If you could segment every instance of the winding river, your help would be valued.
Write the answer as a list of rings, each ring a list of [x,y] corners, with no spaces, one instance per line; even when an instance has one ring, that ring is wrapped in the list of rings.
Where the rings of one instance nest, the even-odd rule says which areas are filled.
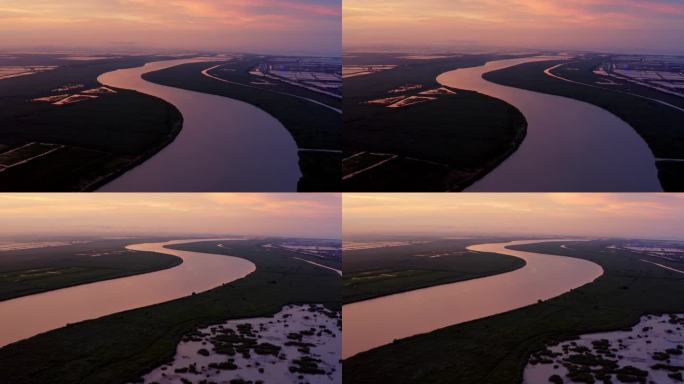
[[[394,340],[432,331],[444,327],[490,316],[533,304],[540,300],[547,300],[593,281],[604,273],[598,264],[581,259],[561,256],[511,250],[508,246],[566,240],[552,240],[528,240],[476,245],[467,248],[472,251],[498,253],[521,258],[527,262],[525,266],[514,271],[476,279],[430,287],[349,304],[343,306],[343,342],[342,353],[344,358],[390,343]]]
[[[481,77],[485,73],[533,61],[558,60],[560,57],[536,57],[491,61],[480,67],[464,68],[444,73],[437,78],[438,82],[449,87],[476,91],[502,100],[518,108],[528,121],[527,135],[518,149],[500,165],[470,187],[468,191],[580,192],[585,191],[602,192],[661,191],[654,157],[647,145],[631,126],[611,113],[594,105],[568,98],[529,91],[496,84],[485,80]]]
[[[298,150],[294,139],[278,120],[267,113],[247,103],[229,98],[155,84],[141,79],[143,74],[188,63],[214,61],[216,58],[196,58],[151,62],[141,67],[111,71],[97,78],[100,83],[111,87],[132,90],[160,98],[174,105],[184,116],[183,128],[174,141],[151,158],[100,188],[100,191],[137,191],[141,192],[158,191],[197,192],[203,191],[258,192],[296,191],[300,176]]]
[[[206,291],[232,281],[242,278],[255,271],[256,267],[252,262],[236,257],[222,255],[169,249],[165,246],[213,240],[240,240],[238,239],[191,239],[154,243],[133,244],[126,247],[131,250],[164,253],[182,258],[183,262],[175,267],[154,272],[75,286],[27,296],[0,302],[1,324],[0,347],[73,323],[172,300]]]

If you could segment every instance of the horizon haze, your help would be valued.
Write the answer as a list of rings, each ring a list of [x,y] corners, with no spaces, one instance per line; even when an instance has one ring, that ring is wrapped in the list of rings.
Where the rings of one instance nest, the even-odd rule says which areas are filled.
[[[391,46],[424,46],[443,49],[462,49],[466,47],[487,47],[529,49],[597,51],[616,53],[684,54],[684,45],[681,38],[684,33],[684,2],[673,0],[571,0],[560,2],[541,0],[428,0],[418,3],[406,0],[379,0],[370,4],[360,0],[347,0],[343,5],[344,34],[343,43],[344,50],[361,50],[365,47]]]
[[[684,240],[681,230],[684,225],[684,196],[673,194],[644,193],[638,194],[622,193],[519,193],[507,194],[495,193],[457,194],[421,194],[345,193],[343,197],[343,238],[362,235],[417,234],[423,235],[429,233],[444,235],[524,235],[633,238],[669,240]]]
[[[175,193],[171,194],[139,193],[61,194],[44,194],[21,193],[17,194],[0,194],[0,213],[6,223],[1,227],[5,237],[31,234],[58,235],[108,235],[225,234],[255,236],[283,236],[328,238],[339,239],[341,231],[341,194],[251,193]]]
[[[139,51],[147,49],[166,50],[219,50],[237,52],[285,54],[339,55],[341,41],[341,0],[335,0],[172,0],[168,1],[154,0],[68,0],[56,2],[45,0],[30,1],[6,0],[0,6],[0,45],[4,50],[69,49],[88,49],[102,52]]]

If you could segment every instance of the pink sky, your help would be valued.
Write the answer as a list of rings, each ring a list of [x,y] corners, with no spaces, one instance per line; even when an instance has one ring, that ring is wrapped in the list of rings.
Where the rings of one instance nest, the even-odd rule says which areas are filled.
[[[343,231],[345,235],[370,233],[471,234],[498,235],[502,234],[603,236],[684,239],[684,194],[630,194],[554,193],[518,194],[487,193],[431,194],[351,194],[343,196]]]
[[[684,0],[565,0],[561,1],[541,0],[425,0],[421,1],[403,0],[345,0],[343,6],[344,30],[344,46],[353,48],[372,45],[455,46],[472,43],[490,46],[566,49],[624,51],[641,51],[645,50],[684,53]]]
[[[142,235],[160,233],[190,234],[201,233],[259,235],[285,235],[339,238],[341,229],[341,194],[307,194],[285,193],[274,194],[248,193],[207,193],[171,194],[139,193],[57,194],[23,194],[0,194],[0,216],[3,224],[0,232],[4,235],[22,234],[27,235],[45,233],[75,235],[98,234],[119,234]]]
[[[213,49],[273,52],[307,51],[338,54],[341,40],[341,0],[58,0],[2,0],[0,4],[0,48],[22,48],[34,46],[122,48],[143,47],[174,49]]]

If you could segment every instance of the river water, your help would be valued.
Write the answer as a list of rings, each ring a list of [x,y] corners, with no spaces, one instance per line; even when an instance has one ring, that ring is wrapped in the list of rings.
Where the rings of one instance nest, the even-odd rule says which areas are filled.
[[[196,58],[147,63],[142,67],[118,70],[103,74],[97,80],[104,85],[117,88],[133,90],[163,99],[178,108],[184,119],[183,128],[174,141],[148,160],[102,187],[99,191],[132,191],[141,192],[156,191],[193,192],[197,191],[230,192],[267,192],[296,191],[298,181],[301,175],[298,164],[298,148],[293,138],[280,122],[265,112],[252,105],[229,98],[155,84],[141,79],[143,74],[193,62],[202,62],[216,59]]]
[[[157,252],[176,256],[183,259],[183,263],[175,267],[154,272],[75,286],[27,296],[0,302],[1,323],[0,347],[29,337],[74,323],[115,313],[164,302],[206,291],[232,281],[242,278],[255,271],[256,267],[252,262],[236,257],[221,255],[168,249],[168,245],[180,244],[212,240],[223,240],[230,241],[231,239],[192,239],[155,243],[132,244],[125,248],[132,250]]]
[[[544,94],[495,84],[481,78],[484,73],[528,62],[555,59],[559,57],[539,57],[493,61],[478,67],[457,69],[440,75],[436,80],[441,84],[458,89],[473,90],[502,100],[518,108],[528,121],[527,136],[515,153],[483,178],[472,185],[467,191],[579,192],[583,191],[604,192],[661,191],[654,157],[647,145],[631,126],[611,113],[594,105],[568,98]]]
[[[481,278],[426,288],[343,305],[343,335],[342,350],[343,358],[390,343],[394,340],[432,331],[444,327],[490,316],[533,304],[540,300],[547,300],[593,281],[603,274],[603,269],[595,263],[576,258],[512,250],[508,246],[565,240],[526,240],[510,242],[474,245],[467,248],[473,251],[498,253],[521,258],[527,262],[525,266],[514,271]]]

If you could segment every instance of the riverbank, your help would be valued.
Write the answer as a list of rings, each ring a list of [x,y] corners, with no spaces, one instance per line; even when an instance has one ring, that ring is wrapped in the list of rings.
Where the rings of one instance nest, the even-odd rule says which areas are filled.
[[[524,266],[526,262],[519,258],[499,254],[468,251],[466,247],[484,241],[483,240],[443,240],[423,242],[396,247],[391,247],[344,251],[344,272],[342,282],[342,290],[343,305],[403,292],[513,271]]]
[[[489,96],[440,84],[436,79],[441,73],[458,68],[475,67],[500,57],[493,55],[456,55],[451,57],[423,60],[410,60],[399,54],[363,54],[346,57],[343,65],[361,67],[382,63],[393,68],[344,79],[344,124],[345,128],[343,170],[343,187],[345,191],[402,191],[411,192],[460,191],[473,183],[514,153],[525,137],[527,124],[522,113],[510,104]]]
[[[571,338],[584,333],[608,331],[630,327],[637,323],[641,315],[649,313],[682,313],[684,306],[680,299],[684,291],[684,276],[643,261],[644,256],[621,250],[609,248],[615,241],[593,241],[573,244],[563,249],[560,243],[536,244],[513,247],[517,251],[540,252],[583,259],[600,265],[606,273],[595,281],[558,297],[506,313],[437,330],[433,332],[401,340],[345,360],[344,365],[344,383],[374,383],[381,379],[398,383],[468,383],[481,382],[506,384],[523,381],[523,370],[531,353],[542,349],[546,344]]]
[[[528,240],[500,243],[469,245],[468,250],[479,252],[498,253],[519,258],[525,261],[525,267],[507,273],[431,287],[360,302],[343,306],[343,316],[345,320],[345,331],[343,335],[343,359],[354,359],[402,339],[415,335],[423,334],[442,328],[509,311],[558,296],[575,288],[590,283],[603,273],[600,266],[588,261],[539,253],[515,251],[507,247],[516,245],[554,241],[550,240]],[[401,319],[401,321],[388,321],[388,319]]]
[[[2,260],[0,264],[0,302],[20,297],[84,284],[151,272],[174,267],[182,263],[182,259],[175,256],[157,253],[125,250],[125,246],[130,244],[130,240],[92,240],[88,239],[66,245],[32,249],[7,250],[0,253]]]
[[[645,141],[652,152],[650,163],[657,168],[657,175],[663,189],[667,191],[683,191],[684,168],[680,164],[684,158],[684,134],[680,128],[684,112],[666,105],[644,98],[658,96],[659,92],[649,89],[645,91],[635,86],[608,89],[609,85],[596,85],[604,83],[606,78],[592,73],[604,58],[589,56],[574,59],[570,61],[556,61],[528,63],[484,74],[486,80],[502,85],[570,98],[591,104],[610,112],[624,121],[627,128],[634,131]],[[611,147],[605,150],[610,156],[614,156],[616,146],[623,146],[622,140],[615,138],[605,140]],[[665,94],[659,96],[670,103],[677,103],[680,109],[684,104],[683,98]],[[544,71],[550,68],[550,73],[577,82],[573,83],[549,76]],[[642,93],[643,97],[626,93],[625,90]],[[633,167],[623,165],[629,172]],[[585,83],[596,86],[589,86],[579,83]]]
[[[545,65],[559,61],[557,55],[488,61],[484,66],[459,69],[441,74],[436,80],[445,86],[476,91],[504,101],[519,109],[527,120],[527,133],[521,145],[504,161],[466,190],[473,192],[628,192],[661,191],[654,157],[647,145],[631,127],[618,117],[605,110],[590,104],[567,98],[502,85],[488,81],[490,74],[525,65]],[[527,74],[517,74],[515,79],[524,78]]]
[[[143,79],[144,74],[167,70],[174,71],[185,64],[205,66],[227,58],[200,57],[198,58],[149,62],[141,67],[105,73],[98,78],[100,82],[112,87],[130,89],[164,99],[178,108],[184,116],[184,127],[174,142],[154,156],[102,187],[99,191],[120,192],[132,190],[151,192],[175,191],[180,192],[223,191],[238,192],[286,192],[295,191],[301,174],[297,164],[297,145],[279,121],[253,105],[238,100],[216,95],[156,84]]]
[[[96,79],[99,74],[118,69],[134,67],[154,58],[146,56],[134,56],[122,58],[104,58],[100,60],[76,63],[56,56],[43,55],[38,58],[28,56],[25,60],[40,60],[57,65],[56,69],[24,76],[0,80],[0,92],[3,96],[0,111],[0,119],[3,129],[0,133],[0,187],[3,191],[46,192],[90,191],[132,168],[159,151],[175,138],[182,126],[182,116],[172,105],[162,100],[135,92],[120,90],[102,91]],[[67,96],[79,101],[63,104],[41,100]],[[0,63],[21,60],[22,56],[15,59],[1,59]]]
[[[181,258],[183,262],[171,268],[121,278],[104,280],[22,297],[0,303],[0,309],[3,313],[3,332],[0,336],[0,346],[4,346],[36,335],[76,323],[116,313],[165,302],[203,292],[244,277],[254,271],[254,264],[241,258],[205,253],[178,251],[166,248],[171,245],[203,241],[195,239],[127,245],[126,250],[161,253]]]
[[[339,309],[339,277],[336,273],[292,258],[292,252],[261,247],[275,240],[264,239],[225,243],[223,247],[217,247],[221,242],[198,243],[172,247],[188,251],[237,256],[253,262],[257,270],[245,278],[209,291],[169,302],[112,315],[58,329],[0,349],[0,380],[20,384],[54,382],[118,383],[132,381],[155,368],[171,360],[182,337],[198,327],[216,324],[232,319],[272,316],[288,304],[320,304]]]
[[[150,82],[176,88],[225,97],[245,102],[268,114],[281,123],[296,144],[299,168],[303,174],[297,185],[297,190],[312,192],[339,191],[340,176],[339,165],[341,157],[342,125],[342,118],[339,112],[319,104],[308,101],[304,98],[292,96],[251,85],[249,72],[254,68],[255,59],[250,57],[221,62],[221,66],[206,72],[210,76],[204,75],[204,71],[214,66],[203,63],[191,63],[148,73],[142,77]],[[261,176],[272,175],[275,171],[263,171]],[[235,124],[235,119],[227,118],[226,121]],[[334,105],[339,104],[339,100],[330,102]],[[269,135],[263,134],[261,140]]]

